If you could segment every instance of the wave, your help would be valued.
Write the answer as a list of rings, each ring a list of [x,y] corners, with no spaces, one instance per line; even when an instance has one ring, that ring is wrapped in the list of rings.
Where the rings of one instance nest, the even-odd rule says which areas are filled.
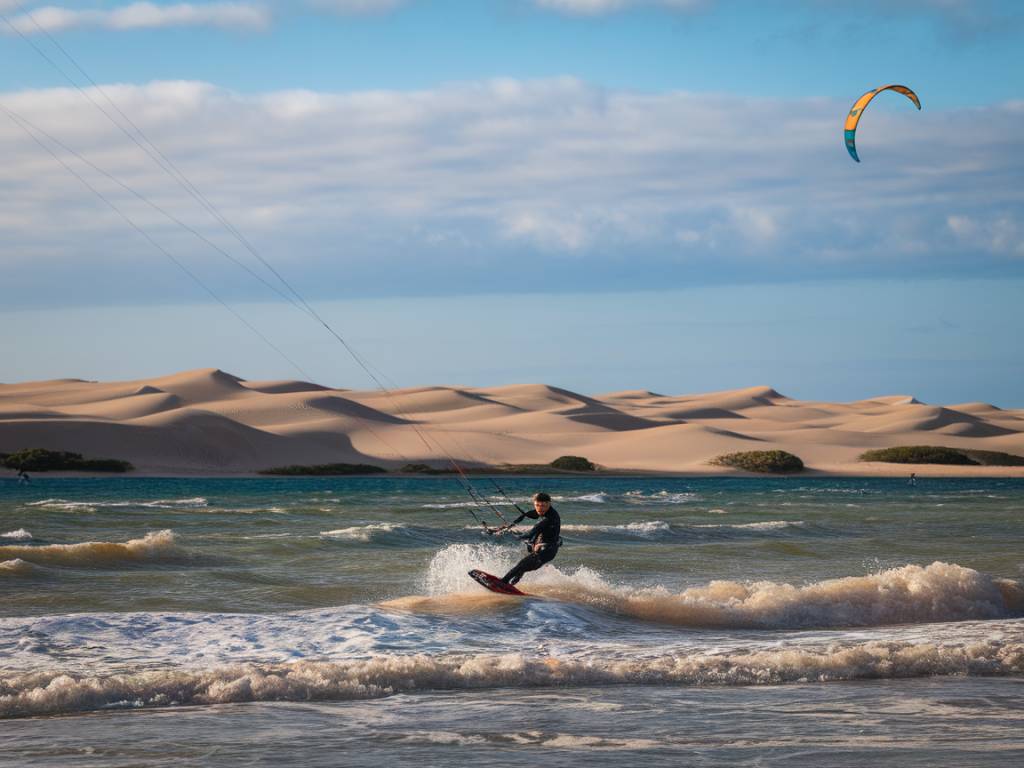
[[[21,545],[10,545],[0,546],[0,559],[19,559],[43,565],[101,567],[127,563],[150,562],[179,562],[187,556],[176,544],[174,533],[170,530],[148,532],[143,538],[130,540],[126,542],[88,542],[72,544],[53,544],[41,546]]]
[[[637,620],[693,628],[794,629],[864,627],[1005,618],[1024,616],[1024,587],[1019,582],[996,578],[956,564],[935,562],[927,566],[905,565],[867,575],[830,579],[801,586],[768,581],[742,582],[721,580],[675,592],[664,587],[640,588],[614,585],[589,568],[582,567],[571,573],[563,573],[554,563],[528,575],[520,587],[532,595],[578,604]],[[487,544],[446,546],[429,564],[424,585],[432,596],[467,592],[466,571],[475,568],[501,575],[518,560],[518,551]]]
[[[0,561],[0,573],[16,575],[31,575],[36,569],[32,564],[19,558],[8,560],[4,560]]]
[[[619,533],[633,536],[648,537],[665,533],[671,533],[674,527],[663,521],[655,520],[616,525],[601,525],[571,524],[560,526],[563,532],[579,533],[583,534],[592,533]]]
[[[696,528],[711,529],[754,530],[779,530],[793,527],[800,528],[805,526],[804,521],[767,521],[737,524],[697,524],[692,527]]]
[[[420,507],[430,509],[479,508],[485,504],[490,504],[501,508],[510,506],[514,503],[525,504],[531,504],[532,497],[488,497],[481,503],[474,501],[462,501],[427,503],[421,504]],[[566,496],[552,495],[552,502],[564,502],[608,503],[610,496],[603,491],[575,496]]]
[[[163,509],[186,508],[203,508],[208,506],[208,499],[201,497],[180,499],[160,499],[148,501],[73,501],[57,498],[52,498],[28,503],[27,506],[40,507],[47,509],[59,509],[73,511],[77,510],[92,511],[98,508],[115,508],[138,507]]]
[[[484,505],[475,501],[462,501],[460,502],[450,502],[428,503],[420,504],[421,508],[434,509],[443,509],[470,508],[477,509]],[[505,506],[510,506],[509,502],[504,499],[492,498],[485,501],[498,507]]]
[[[242,664],[202,670],[170,669],[97,676],[61,671],[47,671],[7,676],[0,681],[0,717],[7,718],[58,714],[103,709],[218,704],[263,701],[360,700],[416,691],[573,686],[636,685],[699,685],[740,686],[947,675],[974,676],[1024,674],[1024,642],[994,641],[958,645],[933,643],[873,642],[823,648],[777,649],[754,652],[668,654],[641,659],[535,658],[520,654],[382,655],[367,659],[333,662],[300,661],[287,664]]]
[[[32,534],[23,528],[0,534],[0,539],[4,539],[22,541],[28,541],[33,539]]]
[[[706,538],[712,530],[726,534],[730,531],[742,532],[775,531],[791,529],[805,529],[804,521],[767,521],[748,523],[724,524],[693,524],[671,523],[659,520],[613,525],[607,524],[567,524],[562,526],[563,533],[580,536],[593,535],[617,535],[629,537],[649,538],[670,537],[691,538],[695,537]]]
[[[320,532],[321,537],[355,541],[368,542],[381,534],[406,533],[410,530],[406,525],[389,523],[376,523]]]
[[[908,565],[868,575],[831,579],[800,586],[766,581],[747,583],[720,580],[674,593],[664,588],[638,589],[610,585],[597,574],[585,568],[570,576],[552,569],[542,573],[528,591],[541,595],[590,605],[641,620],[698,628],[760,628],[783,629],[861,627],[1003,618],[1024,615],[1024,587],[1018,582],[995,578],[958,565],[936,562],[928,566]]]
[[[594,503],[607,503],[610,497],[606,492],[597,492],[596,493],[586,494],[570,497],[563,497],[553,496],[552,501],[576,501]]]
[[[645,493],[642,491],[637,490],[625,492],[624,496],[627,501],[635,503],[676,504],[683,504],[698,501],[702,498],[696,492],[672,492],[664,490],[651,493]]]

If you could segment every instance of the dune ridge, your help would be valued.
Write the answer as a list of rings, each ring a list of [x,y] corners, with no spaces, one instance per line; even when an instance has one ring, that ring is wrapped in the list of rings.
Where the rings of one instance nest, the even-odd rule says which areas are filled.
[[[491,387],[430,386],[384,391],[337,389],[302,381],[251,382],[217,369],[201,369],[142,380],[101,382],[72,379],[0,384],[0,453],[35,447],[129,460],[144,474],[249,474],[268,467],[292,464],[371,463],[394,469],[410,462],[443,463],[448,453],[467,465],[544,464],[563,454],[582,455],[611,470],[704,474],[736,473],[707,463],[715,455],[736,451],[782,449],[799,455],[811,472],[857,475],[967,475],[1024,476],[1024,468],[909,466],[858,462],[859,455],[868,449],[923,444],[1024,454],[1024,412],[978,402],[942,406],[923,403],[911,395],[878,396],[847,403],[796,401],[765,385],[705,394],[667,395],[639,389],[589,396],[546,384],[519,384]]]

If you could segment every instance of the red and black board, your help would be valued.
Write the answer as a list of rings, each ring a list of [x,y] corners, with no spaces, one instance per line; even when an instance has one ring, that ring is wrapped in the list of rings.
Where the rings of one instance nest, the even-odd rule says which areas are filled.
[[[468,575],[484,587],[493,592],[501,594],[519,596],[528,596],[512,585],[508,584],[497,577],[482,571],[474,569],[468,572]]]

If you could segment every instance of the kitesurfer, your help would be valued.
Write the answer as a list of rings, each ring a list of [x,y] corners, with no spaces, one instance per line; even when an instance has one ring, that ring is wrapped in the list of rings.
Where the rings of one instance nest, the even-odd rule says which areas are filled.
[[[532,496],[534,511],[523,511],[516,520],[501,530],[509,530],[525,518],[540,519],[529,531],[518,536],[526,542],[528,554],[507,573],[501,580],[507,584],[515,585],[527,571],[536,570],[554,559],[561,544],[560,529],[560,515],[551,504],[551,497],[546,492],[538,492]]]

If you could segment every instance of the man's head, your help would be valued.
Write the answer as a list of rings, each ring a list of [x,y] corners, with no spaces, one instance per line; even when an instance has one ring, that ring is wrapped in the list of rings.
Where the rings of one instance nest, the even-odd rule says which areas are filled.
[[[533,495],[532,499],[535,511],[540,515],[544,515],[550,508],[551,504],[551,498],[546,492],[538,492]]]

